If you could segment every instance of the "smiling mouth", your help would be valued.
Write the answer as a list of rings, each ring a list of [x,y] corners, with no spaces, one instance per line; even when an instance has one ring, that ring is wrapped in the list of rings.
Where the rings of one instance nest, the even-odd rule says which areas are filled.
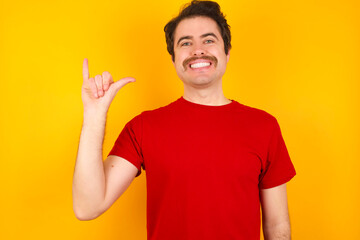
[[[191,57],[185,60],[184,59],[183,66],[186,71],[188,67],[191,69],[196,69],[204,67],[207,67],[212,65],[216,68],[218,61],[216,57],[212,56],[203,56],[199,57]],[[206,61],[201,61],[193,63],[191,63],[198,60],[204,60]]]
[[[209,62],[198,62],[200,63],[195,63],[190,65],[190,68],[195,69],[209,66],[212,64]]]

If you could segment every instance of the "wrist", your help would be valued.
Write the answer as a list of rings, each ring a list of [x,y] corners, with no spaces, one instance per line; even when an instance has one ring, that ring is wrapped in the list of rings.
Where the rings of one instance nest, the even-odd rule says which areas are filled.
[[[99,107],[95,106],[91,107],[85,107],[84,105],[84,110],[83,114],[84,112],[84,117],[90,117],[99,116],[106,117],[107,113],[107,109],[106,109]]]
[[[102,111],[88,110],[84,110],[83,120],[84,124],[96,124],[105,123],[106,121],[107,116],[107,112]]]

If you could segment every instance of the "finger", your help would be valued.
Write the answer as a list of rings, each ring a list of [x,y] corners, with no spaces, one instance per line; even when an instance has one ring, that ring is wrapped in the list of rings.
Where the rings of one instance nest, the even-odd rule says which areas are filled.
[[[91,92],[95,98],[96,98],[100,97],[98,96],[98,92],[95,82],[95,78],[90,78],[89,81],[89,85]]]
[[[96,75],[95,78],[95,83],[97,88],[97,92],[100,97],[102,97],[104,95],[103,88],[103,83],[102,76],[100,75]]]
[[[129,77],[125,77],[127,78],[123,78],[114,83],[115,87],[116,92],[117,91],[127,84],[131,82],[135,82],[135,78]]]
[[[111,83],[113,83],[113,81],[112,77],[110,73],[106,71],[104,71],[102,75],[103,81],[103,90],[106,91],[108,90]]]
[[[83,62],[83,78],[84,82],[87,82],[89,79],[88,62],[88,60],[86,57]]]

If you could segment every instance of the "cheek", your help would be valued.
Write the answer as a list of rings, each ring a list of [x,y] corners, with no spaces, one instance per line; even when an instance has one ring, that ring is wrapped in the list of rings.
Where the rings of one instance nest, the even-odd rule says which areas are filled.
[[[183,61],[185,56],[185,53],[183,52],[179,52],[175,54],[175,59],[177,59],[177,61]]]
[[[175,57],[175,62],[173,62],[173,64],[177,73],[180,74],[185,71],[184,70],[184,69],[182,65],[182,61],[179,59]]]
[[[183,69],[183,63],[186,58],[186,57],[179,54],[178,54],[176,55],[175,56],[175,62],[173,62],[175,67],[181,69]]]

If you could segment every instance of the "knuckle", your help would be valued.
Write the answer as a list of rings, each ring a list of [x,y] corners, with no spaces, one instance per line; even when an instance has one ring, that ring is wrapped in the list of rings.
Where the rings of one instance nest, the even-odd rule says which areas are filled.
[[[101,87],[102,85],[102,79],[101,75],[96,75],[95,78],[95,82],[97,86],[97,87]]]
[[[105,71],[104,73],[103,71],[103,82],[105,83],[109,83],[111,81],[111,77],[110,73]]]

